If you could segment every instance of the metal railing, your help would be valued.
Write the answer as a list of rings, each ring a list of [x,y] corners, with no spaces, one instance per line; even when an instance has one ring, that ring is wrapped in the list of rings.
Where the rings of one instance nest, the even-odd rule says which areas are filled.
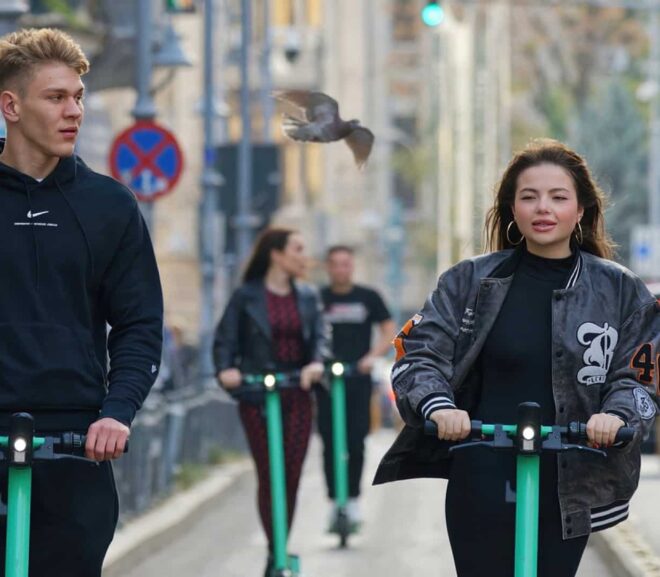
[[[132,425],[129,452],[113,464],[120,503],[120,519],[133,516],[146,510],[155,502],[172,492],[178,472],[187,464],[207,464],[221,452],[243,452],[247,448],[235,405],[214,383],[209,382],[206,386],[192,385],[170,391],[152,391]]]

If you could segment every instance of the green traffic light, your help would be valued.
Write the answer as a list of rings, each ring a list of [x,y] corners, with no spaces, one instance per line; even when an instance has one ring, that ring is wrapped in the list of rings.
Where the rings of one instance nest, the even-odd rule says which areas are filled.
[[[425,25],[431,27],[436,27],[440,25],[444,19],[444,10],[437,1],[429,1],[422,10],[421,15],[422,20]]]

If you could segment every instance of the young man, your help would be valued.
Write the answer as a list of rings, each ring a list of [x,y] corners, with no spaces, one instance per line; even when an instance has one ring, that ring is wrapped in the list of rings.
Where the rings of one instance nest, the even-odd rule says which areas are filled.
[[[354,253],[350,247],[338,245],[327,250],[326,267],[330,284],[321,290],[326,320],[332,325],[334,358],[348,364],[353,364],[357,373],[346,377],[349,495],[347,513],[351,522],[357,525],[362,521],[358,501],[364,458],[364,441],[370,428],[370,401],[372,389],[371,373],[376,358],[389,352],[395,331],[394,323],[381,297],[376,291],[353,283],[354,265]],[[330,499],[334,499],[331,405],[329,394],[323,389],[318,390],[318,419],[319,429],[324,445],[324,470]],[[372,348],[372,328],[375,323],[378,327],[378,336]],[[331,513],[330,530],[336,517],[334,509]]]
[[[103,559],[114,533],[119,508],[110,461],[123,453],[133,419],[155,379],[161,356],[162,326],[162,293],[151,241],[134,197],[122,184],[90,170],[73,152],[83,115],[83,76],[90,66],[79,46],[68,35],[53,29],[29,29],[0,38],[0,108],[7,126],[7,140],[0,143],[0,268],[4,276],[0,286],[0,431],[5,432],[12,412],[23,411],[33,414],[37,433],[75,431],[88,434],[84,453],[97,464],[70,460],[38,462],[33,473],[30,574],[57,577],[100,577]],[[5,517],[0,520],[0,560],[4,559]],[[5,500],[7,467],[0,469],[0,484]]]

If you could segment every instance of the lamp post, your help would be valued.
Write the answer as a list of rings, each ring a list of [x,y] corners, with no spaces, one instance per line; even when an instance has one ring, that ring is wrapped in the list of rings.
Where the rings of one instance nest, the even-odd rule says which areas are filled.
[[[219,244],[218,215],[218,190],[222,183],[221,175],[216,171],[215,152],[216,142],[214,129],[216,108],[215,104],[214,51],[213,41],[215,22],[215,11],[214,0],[204,0],[204,68],[203,127],[204,139],[203,170],[201,179],[202,195],[199,210],[201,282],[202,286],[200,318],[200,334],[199,363],[200,375],[204,378],[213,375],[214,369],[211,354],[215,316],[215,286]]]

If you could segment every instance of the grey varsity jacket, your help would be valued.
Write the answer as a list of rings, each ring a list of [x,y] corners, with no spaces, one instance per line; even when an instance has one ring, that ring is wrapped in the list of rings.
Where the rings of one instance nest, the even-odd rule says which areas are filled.
[[[554,292],[552,307],[552,368],[556,423],[563,425],[576,420],[586,422],[593,413],[611,412],[621,416],[637,431],[635,440],[624,448],[610,450],[607,460],[594,455],[571,452],[558,454],[558,486],[564,538],[576,537],[614,525],[628,517],[628,503],[639,482],[641,440],[649,431],[655,418],[660,357],[660,307],[643,283],[628,270],[610,261],[577,250],[574,267],[565,288]],[[448,477],[448,444],[424,436],[422,429],[424,416],[439,408],[473,409],[481,382],[474,365],[506,296],[520,255],[519,251],[506,250],[462,261],[442,275],[421,311],[406,323],[396,339],[397,359],[392,371],[392,381],[398,408],[406,424],[394,444],[383,458],[376,474],[374,484],[415,477]]]

